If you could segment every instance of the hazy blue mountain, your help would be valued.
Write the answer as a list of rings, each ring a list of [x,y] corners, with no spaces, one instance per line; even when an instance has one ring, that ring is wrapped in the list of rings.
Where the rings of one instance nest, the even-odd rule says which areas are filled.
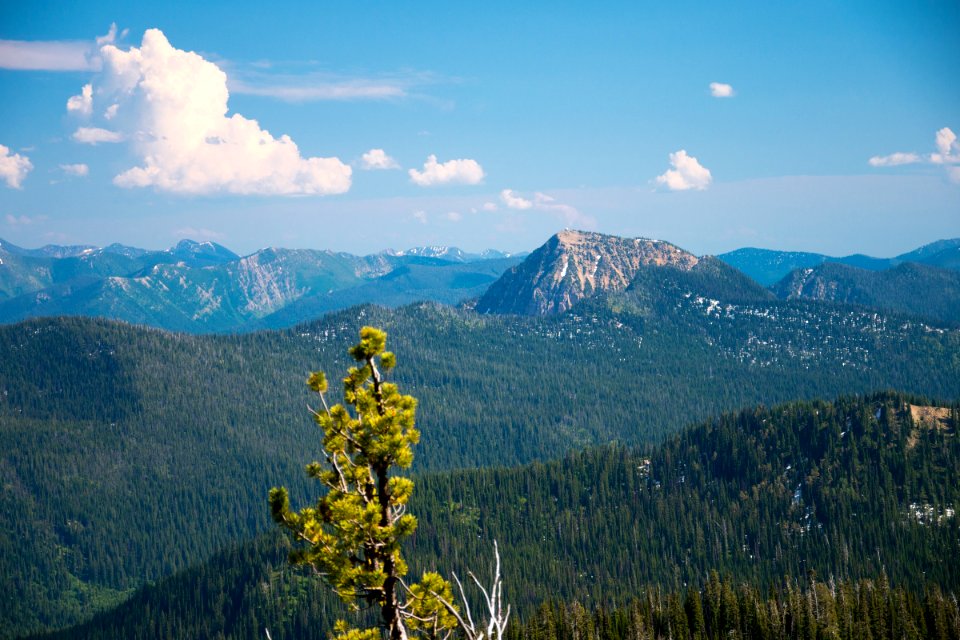
[[[0,239],[0,251],[22,256],[40,258],[61,258],[78,256],[98,249],[91,245],[71,245],[67,246],[55,245],[50,244],[36,249],[24,249],[5,240]]]
[[[400,251],[387,250],[383,253],[395,256],[412,256],[430,258],[435,258],[451,262],[474,262],[482,260],[500,259],[525,256],[526,253],[513,254],[492,249],[488,249],[478,253],[468,253],[458,248],[440,245],[415,247]]]
[[[193,267],[201,267],[225,264],[240,259],[238,255],[219,244],[211,242],[197,242],[186,239],[180,241],[176,246],[166,252],[170,254],[171,259],[175,261],[181,261]]]
[[[944,254],[955,254],[957,250],[960,250],[960,238],[940,240],[930,243],[910,252],[905,253],[897,256],[897,260],[904,262],[918,262],[937,265],[944,259]]]
[[[395,307],[422,300],[428,300],[449,305],[454,305],[468,299],[477,298],[506,270],[519,262],[520,258],[492,258],[466,263],[454,263],[428,258],[419,258],[408,262],[379,277],[353,287],[308,295],[249,325],[244,329],[288,327],[309,318],[315,318],[328,312],[366,303]]]
[[[100,251],[107,253],[114,253],[123,255],[132,258],[137,258],[152,252],[150,250],[124,245],[118,243],[114,243],[100,249]]]
[[[0,322],[12,322],[30,317],[65,315],[98,316],[185,332],[223,332],[265,327],[289,326],[329,311],[367,302],[395,306],[423,299],[452,304],[477,296],[505,269],[515,263],[516,259],[497,257],[498,253],[472,254],[442,247],[359,256],[331,251],[266,248],[242,258],[217,243],[184,240],[167,251],[149,251],[118,245],[82,251],[79,255],[59,259],[47,256],[27,255],[17,247],[6,252],[0,245]],[[428,257],[432,252],[445,258]]]
[[[757,248],[742,248],[730,252],[718,255],[719,259],[743,272],[764,286],[769,286],[779,281],[787,274],[799,268],[808,268],[821,264],[830,259],[828,256],[816,253],[780,251]]]
[[[960,269],[960,238],[955,239],[940,240],[892,258],[879,258],[858,254],[841,257],[833,257],[816,253],[780,251],[755,248],[745,248],[718,255],[720,259],[742,271],[765,286],[773,285],[796,269],[810,268],[826,262],[839,263],[875,271],[885,270],[906,262],[912,262],[952,269]]]
[[[9,245],[0,245],[0,303],[22,295],[37,294],[39,304],[56,297],[65,285],[69,289],[112,276],[127,274],[144,267],[144,261],[120,253],[85,250],[76,255],[70,255],[60,258],[38,255],[32,255],[9,251]],[[49,287],[55,287],[50,291],[43,293]]]
[[[943,240],[935,242],[909,253],[897,257],[904,262],[916,262],[960,271],[960,238],[952,240]]]

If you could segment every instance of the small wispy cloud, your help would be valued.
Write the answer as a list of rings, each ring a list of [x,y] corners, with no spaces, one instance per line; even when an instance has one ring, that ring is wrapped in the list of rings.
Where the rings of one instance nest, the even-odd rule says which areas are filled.
[[[74,164],[60,164],[60,168],[65,174],[76,177],[86,177],[89,173],[89,169],[88,165],[81,163]]]
[[[124,140],[123,134],[118,132],[95,127],[79,127],[71,136],[74,141],[83,144],[95,145],[101,143],[118,143]]]
[[[917,153],[911,153],[898,152],[885,156],[875,156],[870,158],[868,162],[871,166],[878,167],[895,166],[918,163],[922,162],[922,158]]]
[[[391,157],[382,149],[375,148],[363,154],[361,160],[361,168],[365,170],[384,170],[399,169],[400,166],[395,159]]]
[[[22,215],[6,214],[4,219],[7,225],[12,226],[27,226],[46,220],[48,216],[37,216],[33,217]]]
[[[442,163],[438,162],[436,156],[431,154],[424,163],[423,170],[410,169],[408,173],[412,182],[420,186],[427,187],[451,184],[458,184],[475,185],[481,183],[485,174],[480,164],[472,159],[455,159]]]
[[[100,47],[109,44],[114,44],[117,40],[117,27],[116,23],[111,23],[111,24],[106,35],[96,37],[95,41],[97,46]],[[128,32],[128,29],[124,29],[120,36],[122,38],[126,36]]]
[[[686,151],[682,149],[669,155],[672,168],[656,178],[656,182],[672,191],[693,190],[704,190],[712,183],[712,176],[710,171],[699,163],[696,157],[688,155]]]
[[[253,84],[248,81],[231,79],[229,86],[232,93],[236,94],[269,97],[290,102],[368,100],[380,100],[405,97],[408,91],[405,87],[390,83],[365,80],[321,81],[307,79],[288,79],[285,83],[281,77],[259,84]]]
[[[575,226],[583,228],[592,228],[596,223],[595,219],[582,213],[573,206],[559,202],[554,197],[541,192],[535,192],[532,199],[524,197],[511,189],[503,189],[500,194],[500,199],[507,208],[521,211],[530,210],[540,211],[552,214],[562,219],[567,226]]]
[[[463,216],[460,212],[454,211],[450,211],[445,214],[446,219],[452,222],[457,222],[461,221]]]
[[[17,40],[0,40],[0,68],[12,70],[51,71],[99,71],[102,66],[102,60],[99,55],[99,47],[116,41],[117,29],[116,24],[111,24],[108,33],[91,40],[27,41]],[[125,29],[121,36],[127,34]]]
[[[94,57],[92,43],[85,41],[34,41],[0,40],[0,68],[14,70],[69,71],[94,71],[100,68],[100,60]]]
[[[522,210],[531,209],[533,206],[533,202],[518,195],[511,189],[503,189],[500,194],[500,198],[504,205],[511,209]]]
[[[712,96],[718,98],[728,98],[736,96],[734,89],[730,84],[715,82],[711,82],[709,86],[710,90]]]
[[[16,189],[20,189],[23,181],[27,175],[34,167],[28,157],[15,153],[11,153],[10,149],[0,143],[0,179],[6,182],[8,187]]]
[[[417,221],[422,224],[426,224],[428,220],[428,217],[426,212],[422,210],[417,210],[412,213],[413,218]]]
[[[893,167],[902,165],[922,163],[945,166],[947,177],[951,182],[960,183],[960,159],[960,145],[956,134],[948,127],[944,127],[936,132],[934,143],[937,152],[922,155],[914,152],[897,152],[884,156],[872,156],[867,162],[874,167]]]
[[[262,61],[253,65],[224,64],[229,76],[230,93],[268,97],[290,102],[380,100],[402,99],[415,96],[418,89],[425,86],[454,80],[444,79],[431,72],[403,71],[371,77],[358,77],[339,74],[310,71],[303,73],[278,71],[273,65]]]

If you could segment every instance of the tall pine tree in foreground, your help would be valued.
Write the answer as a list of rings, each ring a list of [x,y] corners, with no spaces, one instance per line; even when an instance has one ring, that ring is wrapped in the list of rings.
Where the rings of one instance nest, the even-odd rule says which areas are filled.
[[[311,462],[306,472],[328,489],[315,506],[292,512],[286,488],[273,488],[270,493],[271,516],[301,544],[289,557],[292,563],[310,566],[325,578],[343,600],[358,609],[360,602],[381,607],[381,626],[391,640],[402,640],[414,635],[430,638],[448,638],[458,630],[471,639],[503,637],[510,610],[502,611],[502,585],[499,574],[499,557],[495,546],[496,562],[492,586],[486,590],[471,573],[470,577],[480,590],[488,610],[488,621],[478,626],[474,621],[461,582],[456,578],[463,609],[454,602],[452,584],[437,573],[425,572],[419,583],[409,585],[403,580],[409,571],[401,551],[401,542],[415,531],[417,519],[405,510],[415,484],[407,478],[390,474],[394,468],[408,469],[413,461],[412,447],[420,440],[415,424],[416,399],[400,393],[396,385],[385,381],[384,375],[397,364],[394,354],[386,351],[386,333],[370,326],[360,330],[360,342],[348,350],[359,366],[351,367],[343,381],[345,405],[328,406],[325,396],[328,386],[324,373],[313,372],[306,383],[320,397],[321,408],[312,413],[323,434],[324,462]],[[378,628],[356,629],[341,620],[335,626],[337,640],[375,640],[382,635]]]

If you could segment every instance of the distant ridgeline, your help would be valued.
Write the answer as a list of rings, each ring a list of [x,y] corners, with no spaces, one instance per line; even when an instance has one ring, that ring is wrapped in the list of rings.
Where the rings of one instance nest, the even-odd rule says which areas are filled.
[[[834,263],[876,272],[888,270],[903,264],[911,263],[960,271],[960,238],[946,240],[939,240],[893,258],[877,258],[859,254],[842,257],[835,257],[814,253],[782,251],[752,248],[745,248],[719,255],[720,259],[742,271],[764,286],[773,285],[794,271],[813,268],[826,263]]]
[[[832,629],[852,638],[955,637],[960,628],[955,594],[960,586],[960,521],[955,513],[960,499],[960,405],[936,406],[921,398],[889,393],[729,413],[683,431],[659,446],[633,451],[616,447],[595,448],[557,461],[520,467],[418,475],[411,510],[421,520],[410,553],[411,570],[486,571],[493,539],[499,541],[505,573],[505,598],[515,610],[513,637],[562,638],[576,637],[625,638],[629,629],[680,638],[680,628],[708,630],[707,636],[775,638],[815,637]],[[274,638],[325,638],[340,608],[318,580],[286,566],[285,539],[271,533],[137,592],[127,602],[84,625],[51,637],[67,639],[191,637],[260,638],[266,626]]]
[[[85,246],[65,247],[51,246],[29,251],[0,240],[0,322],[13,322],[32,317],[73,316],[102,317],[178,331],[203,333],[287,327],[330,311],[364,303],[397,306],[426,299],[451,305],[478,295],[506,269],[522,258],[494,251],[474,255],[449,247],[430,247],[360,256],[329,251],[265,248],[242,258],[217,243],[184,241],[166,251],[151,251],[118,245],[99,248]]]
[[[74,316],[101,317],[191,333],[218,333],[289,327],[332,311],[366,303],[394,307],[426,300],[454,306],[474,300],[480,313],[539,315],[560,313],[595,295],[624,291],[642,267],[666,267],[692,272],[713,258],[698,257],[668,242],[568,230],[556,234],[527,257],[491,251],[473,255],[452,247],[428,247],[358,256],[334,251],[265,248],[243,258],[216,243],[184,241],[166,251],[149,251],[114,244],[104,248],[48,246],[30,251],[0,240],[0,324],[33,317]],[[747,248],[720,255],[720,259],[763,286],[756,288],[766,295],[860,305],[889,312],[916,314],[936,323],[960,327],[960,239],[941,240],[891,259],[857,255],[835,258],[826,255]]]

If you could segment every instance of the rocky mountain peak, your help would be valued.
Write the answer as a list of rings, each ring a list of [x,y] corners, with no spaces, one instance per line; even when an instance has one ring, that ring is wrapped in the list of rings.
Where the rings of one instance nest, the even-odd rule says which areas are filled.
[[[529,255],[525,261],[507,272],[491,286],[477,304],[477,310],[486,313],[506,313],[528,315],[544,315],[563,312],[581,300],[600,292],[624,290],[630,284],[640,267],[645,265],[670,266],[688,270],[698,263],[697,257],[667,242],[642,238],[625,238],[591,232],[565,230],[551,237],[545,244]]]

